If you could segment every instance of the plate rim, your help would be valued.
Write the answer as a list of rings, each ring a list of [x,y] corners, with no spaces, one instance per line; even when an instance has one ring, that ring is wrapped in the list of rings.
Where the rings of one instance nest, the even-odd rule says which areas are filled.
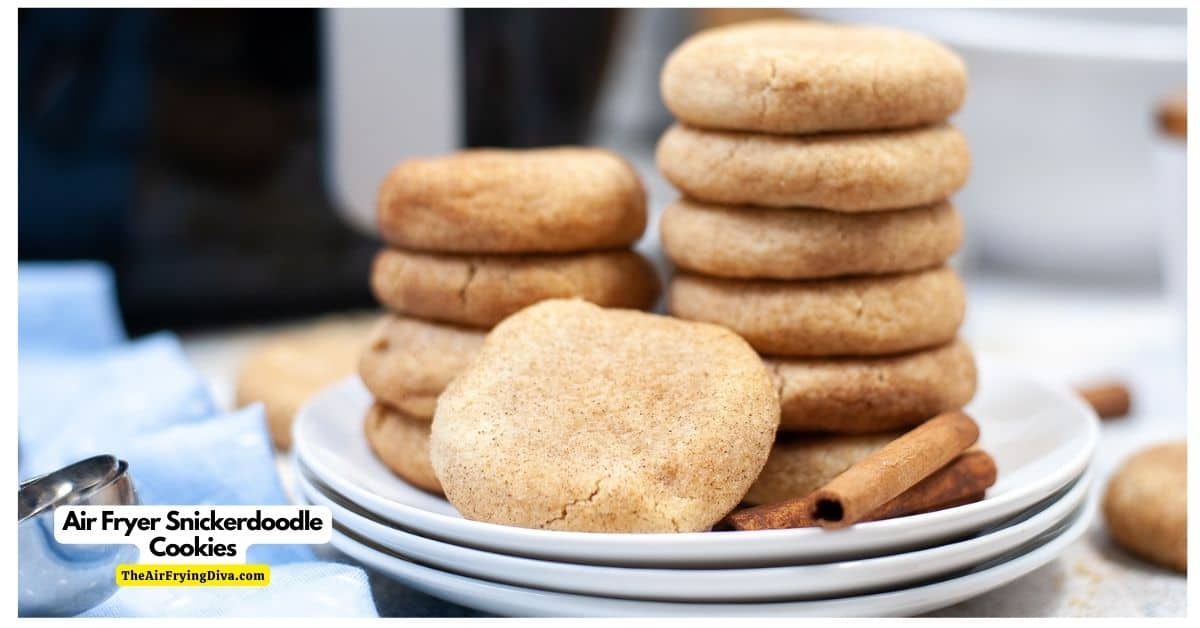
[[[1090,489],[1082,504],[1074,511],[1075,519],[1051,538],[1009,558],[975,571],[924,584],[881,592],[817,600],[781,602],[714,603],[658,602],[556,592],[495,582],[438,570],[365,546],[334,529],[331,544],[339,551],[355,560],[434,597],[482,611],[513,616],[647,616],[719,615],[744,616],[768,614],[782,616],[810,615],[819,616],[887,616],[912,615],[943,608],[1001,587],[1055,560],[1068,546],[1083,537],[1096,517],[1098,492]],[[348,544],[358,551],[382,556],[409,573],[399,576],[344,549]],[[598,599],[625,608],[587,609],[583,612],[567,613],[560,607]],[[463,601],[467,598],[508,599],[507,610],[500,609],[504,604],[485,607]],[[549,601],[554,610],[539,607],[531,600],[513,602],[517,598],[531,595]],[[460,592],[447,596],[445,584],[431,585],[430,582],[449,583]]]
[[[655,568],[571,563],[504,554],[432,539],[408,530],[394,528],[336,502],[345,496],[329,495],[316,481],[309,479],[298,461],[292,459],[299,492],[305,503],[331,507],[336,524],[394,553],[414,560],[431,568],[468,577],[521,587],[601,597],[693,603],[707,599],[733,603],[812,600],[891,589],[916,581],[927,580],[992,560],[1010,553],[1052,531],[1082,508],[1094,486],[1095,468],[1090,466],[1070,487],[1048,498],[1049,502],[1032,514],[1021,513],[980,535],[945,544],[894,554],[819,564],[699,569],[661,567]],[[732,578],[778,579],[782,582],[822,581],[833,574],[843,580],[875,571],[894,573],[930,561],[945,561],[951,557],[951,566],[940,565],[934,570],[915,577],[895,575],[856,588],[847,583],[816,592],[782,591],[758,597],[741,593],[713,598],[710,593],[661,597],[644,597],[630,592],[570,589],[548,586],[552,578],[614,578],[621,582],[625,578],[670,580],[682,588],[689,572],[701,579],[728,581]],[[467,552],[467,556],[428,558],[428,551],[399,546],[399,541],[381,539],[377,528],[384,528],[383,533],[413,538],[416,544],[431,544],[449,546],[445,551]],[[516,581],[492,574],[506,572],[521,574],[523,568],[558,571],[543,575],[543,581],[533,578]],[[488,573],[463,571],[450,565],[474,565],[484,559],[493,561]],[[950,557],[935,554],[948,551],[959,555]]]

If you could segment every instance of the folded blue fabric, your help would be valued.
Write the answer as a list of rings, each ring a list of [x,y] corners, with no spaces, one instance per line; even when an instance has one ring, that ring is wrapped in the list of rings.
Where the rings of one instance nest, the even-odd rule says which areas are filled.
[[[175,336],[163,332],[127,343],[119,320],[111,274],[104,265],[86,264],[21,264],[19,268],[19,375],[18,467],[24,479],[92,455],[108,453],[128,460],[142,503],[172,505],[211,504],[288,504],[278,478],[261,405],[220,414],[202,378],[187,362]],[[273,564],[270,586],[262,588],[124,588],[85,616],[376,616],[365,572],[342,564],[315,561],[311,547],[291,545],[258,545],[248,549],[248,561]]]
[[[22,354],[30,350],[39,352],[61,350],[76,352],[113,346],[123,341],[125,336],[115,296],[115,283],[111,270],[104,264],[85,262],[20,264],[18,274],[19,297],[18,302],[19,347]]]
[[[37,340],[22,336],[19,342],[19,467],[24,477],[45,473],[82,458],[101,453],[118,454],[138,438],[167,427],[204,420],[218,411],[203,379],[187,362],[175,336],[160,333],[136,341],[88,351],[70,352],[60,346],[48,351],[40,348]]]

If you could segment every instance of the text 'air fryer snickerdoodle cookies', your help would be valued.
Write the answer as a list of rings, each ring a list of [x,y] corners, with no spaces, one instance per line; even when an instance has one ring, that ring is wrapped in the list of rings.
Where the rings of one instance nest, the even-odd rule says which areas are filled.
[[[550,300],[528,308],[503,321],[490,333],[477,357],[439,398],[432,431],[432,463],[448,499],[466,518],[520,527],[597,532],[681,532],[706,530],[736,505],[759,474],[769,454],[779,420],[778,394],[760,358],[739,336],[722,327],[627,310],[603,309],[580,300]]]
[[[428,447],[428,438],[410,424],[432,419],[441,391],[470,363],[490,328],[518,310],[550,298],[579,298],[606,306],[642,309],[652,308],[660,293],[660,281],[648,261],[628,247],[640,237],[646,225],[645,191],[635,171],[619,155],[600,149],[565,147],[527,150],[469,150],[438,158],[406,160],[394,167],[381,184],[377,205],[380,231],[387,247],[377,255],[369,281],[376,297],[390,312],[375,330],[359,360],[359,376],[378,402],[366,419],[367,434],[374,451],[398,474],[426,490],[441,490],[398,460],[401,453]]]

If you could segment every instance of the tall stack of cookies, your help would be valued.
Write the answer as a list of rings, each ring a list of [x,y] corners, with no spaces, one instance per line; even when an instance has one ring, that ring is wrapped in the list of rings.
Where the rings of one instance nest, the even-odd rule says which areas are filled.
[[[765,472],[746,500],[757,503],[803,495],[887,441],[893,431],[912,427],[943,411],[964,405],[974,395],[976,372],[971,350],[956,337],[965,309],[964,287],[954,271],[943,265],[961,244],[961,216],[946,199],[965,183],[971,161],[963,135],[944,121],[961,105],[966,89],[966,67],[953,52],[921,36],[888,29],[775,20],[734,25],[701,32],[674,50],[660,77],[664,101],[679,120],[660,140],[656,156],[662,173],[684,196],[666,209],[660,223],[664,249],[680,270],[669,289],[669,309],[678,317],[722,324],[738,332],[764,357],[781,396],[781,431],[806,433],[798,438],[782,434]],[[831,467],[817,472],[804,464],[816,461]],[[795,450],[805,457],[799,466],[789,457]]]
[[[414,485],[439,494],[442,489],[429,461],[430,424],[440,392],[470,363],[491,327],[520,309],[546,299],[578,297],[606,307],[649,309],[658,298],[660,285],[652,265],[629,247],[641,237],[646,225],[645,189],[630,164],[611,152],[579,147],[527,150],[471,150],[440,158],[403,161],[388,174],[380,188],[377,207],[380,232],[387,246],[376,256],[370,283],[376,297],[389,311],[374,331],[359,362],[359,374],[376,401],[366,416],[365,431],[372,449],[389,468]]]

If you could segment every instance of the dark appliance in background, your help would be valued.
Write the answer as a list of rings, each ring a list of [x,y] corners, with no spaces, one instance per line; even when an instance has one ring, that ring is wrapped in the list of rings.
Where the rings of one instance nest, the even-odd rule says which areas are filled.
[[[620,16],[617,9],[469,9],[462,12],[462,72],[465,103],[465,141],[468,146],[501,146],[524,147],[578,143],[586,136],[593,107],[600,91]]]
[[[274,319],[373,305],[367,283],[370,260],[380,244],[350,227],[339,215],[326,188],[323,122],[321,11],[252,9],[92,10],[22,9],[19,14],[19,259],[100,259],[114,266],[125,324],[131,333]],[[617,10],[463,10],[460,15],[462,145],[527,146],[582,142],[617,24]]]

